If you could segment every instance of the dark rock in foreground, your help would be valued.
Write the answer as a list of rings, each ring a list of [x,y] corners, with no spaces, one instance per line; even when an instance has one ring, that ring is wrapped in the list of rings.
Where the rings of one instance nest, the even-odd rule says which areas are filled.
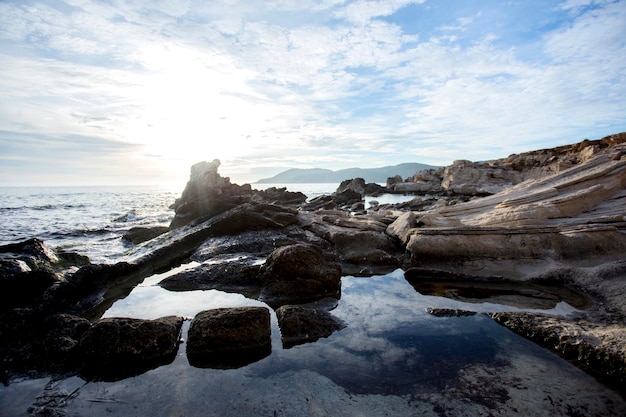
[[[80,350],[83,363],[82,373],[86,378],[100,380],[116,380],[141,373],[158,366],[171,362],[174,358],[178,349],[183,318],[175,316],[170,316],[152,320],[147,320],[127,318],[112,318],[102,319],[85,332],[80,342]]]
[[[307,244],[296,244],[279,248],[272,252],[263,266],[261,272],[261,279],[264,284],[260,299],[273,307],[288,304],[299,304],[317,300],[322,298],[329,297],[339,298],[341,286],[341,268],[336,262],[325,260],[322,252],[318,247]]]
[[[346,327],[346,324],[328,312],[323,310],[291,305],[285,305],[276,310],[277,317],[281,333],[284,348],[288,348],[305,343],[313,342],[319,339],[328,337],[337,331]]]
[[[123,240],[130,242],[134,244],[138,244],[152,239],[168,231],[170,228],[163,226],[159,226],[155,227],[134,227],[129,230],[122,237]]]
[[[198,367],[223,369],[237,368],[256,361],[271,354],[271,330],[269,309],[262,307],[242,307],[240,308],[224,308],[202,311],[195,316],[189,328],[186,351],[190,365]]]

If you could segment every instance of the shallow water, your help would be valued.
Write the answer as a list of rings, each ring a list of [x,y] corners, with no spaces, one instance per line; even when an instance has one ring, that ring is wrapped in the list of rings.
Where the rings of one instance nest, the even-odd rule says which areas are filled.
[[[171,364],[116,382],[86,382],[76,376],[56,381],[37,380],[47,393],[58,393],[54,407],[68,416],[135,415],[195,416],[372,416],[537,415],[591,415],[614,416],[626,415],[626,404],[621,397],[569,363],[512,333],[481,314],[469,317],[435,317],[426,313],[426,308],[458,308],[476,311],[516,311],[514,307],[491,303],[471,303],[417,293],[399,270],[387,275],[368,278],[343,277],[342,297],[332,314],[347,323],[346,328],[316,342],[283,349],[276,318],[272,312],[272,354],[266,358],[238,369],[225,370],[193,368],[186,359],[184,343]],[[204,309],[264,304],[239,295],[213,291],[170,292],[155,285],[168,274],[152,277],[134,289],[128,297],[115,303],[104,315],[152,318],[173,314],[192,316]],[[32,403],[33,381],[24,381],[0,389],[0,410],[19,409],[12,397],[21,383],[29,395],[21,395],[24,410]],[[577,311],[562,301],[547,313],[566,315]],[[185,338],[188,324],[183,327]]]

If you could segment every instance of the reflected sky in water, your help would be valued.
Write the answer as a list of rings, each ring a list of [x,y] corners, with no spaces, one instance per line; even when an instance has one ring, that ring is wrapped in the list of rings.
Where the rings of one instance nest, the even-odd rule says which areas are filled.
[[[461,369],[476,364],[495,364],[501,359],[499,355],[511,340],[512,334],[483,315],[464,317],[434,317],[426,312],[427,308],[456,308],[482,312],[517,311],[516,307],[487,303],[469,303],[441,297],[420,294],[406,281],[402,269],[389,274],[367,278],[346,277],[342,278],[342,297],[332,314],[347,323],[347,327],[325,339],[287,349],[282,348],[276,317],[272,314],[273,347],[271,356],[247,368],[247,372],[264,377],[294,370],[313,371],[330,379],[350,392],[362,394],[405,394],[417,390],[421,392],[440,389],[453,381]],[[106,312],[105,317],[132,317],[149,319],[170,315],[192,317],[200,311],[215,308],[266,305],[241,295],[212,290],[177,292],[167,291],[156,284],[171,273],[150,278],[136,288],[125,299],[119,300]],[[559,303],[555,309],[541,311],[556,314],[566,314],[577,310],[564,303]],[[179,270],[191,267],[182,265]]]
[[[63,402],[65,415],[88,415],[94,417],[114,415],[184,415],[189,417],[258,415],[267,416],[325,415],[348,416],[485,415],[569,415],[571,410],[587,410],[589,415],[623,416],[626,411],[626,401],[569,363],[509,331],[482,314],[466,317],[435,317],[426,312],[426,308],[455,308],[482,311],[517,310],[507,306],[485,303],[469,303],[440,297],[420,295],[405,279],[401,270],[388,275],[365,278],[343,277],[342,299],[331,313],[346,323],[347,327],[315,342],[283,349],[275,314],[272,313],[272,353],[255,363],[229,370],[198,368],[189,365],[183,343],[173,362],[134,377],[114,382],[88,382],[74,376],[54,383],[62,393],[74,392]],[[192,316],[204,309],[264,304],[237,294],[208,291],[170,292],[155,284],[169,274],[149,278],[124,299],[116,302],[104,316],[127,316],[148,319],[173,314]],[[12,390],[0,387],[0,408],[18,400]],[[574,309],[562,303],[549,313],[563,314]],[[188,320],[183,327],[184,339],[189,327]]]

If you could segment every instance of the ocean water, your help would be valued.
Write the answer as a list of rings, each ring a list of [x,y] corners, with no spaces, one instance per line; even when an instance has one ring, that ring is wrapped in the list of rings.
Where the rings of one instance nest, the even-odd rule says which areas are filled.
[[[124,233],[133,227],[168,226],[175,214],[170,207],[184,190],[158,186],[120,186],[80,187],[0,187],[0,245],[17,242],[36,237],[44,241],[49,245],[68,251],[73,251],[86,255],[95,263],[113,263],[119,261],[129,249],[131,245],[121,239]],[[272,186],[287,187],[289,191],[301,191],[311,198],[324,194],[331,194],[336,189],[336,184],[253,184],[254,189],[264,189]]]
[[[109,187],[0,187],[0,213],[2,220],[0,227],[0,244],[13,243],[36,237],[55,247],[89,256],[93,263],[111,263],[119,259],[129,247],[120,237],[132,227],[141,226],[147,227],[160,225],[167,226],[175,213],[169,207],[183,191],[155,186],[114,186]]]

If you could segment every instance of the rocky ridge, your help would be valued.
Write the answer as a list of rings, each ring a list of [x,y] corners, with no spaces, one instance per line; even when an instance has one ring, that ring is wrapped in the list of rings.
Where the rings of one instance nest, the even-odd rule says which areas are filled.
[[[602,332],[607,325],[623,329],[625,323],[626,269],[623,256],[626,248],[626,133],[593,141],[517,155],[500,160],[478,163],[458,161],[448,168],[419,172],[405,181],[390,178],[386,188],[365,183],[361,178],[344,181],[333,195],[310,201],[301,193],[290,193],[284,189],[254,190],[248,185],[239,186],[218,175],[219,160],[193,165],[188,184],[174,206],[176,214],[168,231],[136,245],[125,261],[114,265],[91,265],[78,255],[60,254],[36,240],[0,248],[3,303],[0,338],[4,372],[42,366],[41,355],[62,357],[55,367],[72,368],[72,355],[80,355],[85,334],[100,323],[97,318],[117,299],[124,296],[148,275],[192,259],[199,265],[160,284],[177,290],[212,289],[240,292],[282,310],[282,323],[290,322],[286,344],[310,341],[318,336],[306,336],[315,327],[301,314],[320,318],[319,338],[339,330],[343,324],[334,324],[325,307],[298,309],[288,307],[331,297],[340,298],[340,275],[352,274],[365,276],[397,269],[419,268],[435,281],[454,277],[467,281],[549,282],[575,287],[590,298],[592,306],[585,319],[596,324],[593,331]],[[390,206],[363,207],[363,194],[410,191],[416,195],[413,203]],[[38,324],[52,316],[58,317],[55,333]],[[50,342],[44,354],[38,341],[45,335]],[[624,351],[626,340],[622,336],[611,342]],[[85,321],[79,316],[91,318],[94,324]],[[545,327],[539,320],[532,325]]]

